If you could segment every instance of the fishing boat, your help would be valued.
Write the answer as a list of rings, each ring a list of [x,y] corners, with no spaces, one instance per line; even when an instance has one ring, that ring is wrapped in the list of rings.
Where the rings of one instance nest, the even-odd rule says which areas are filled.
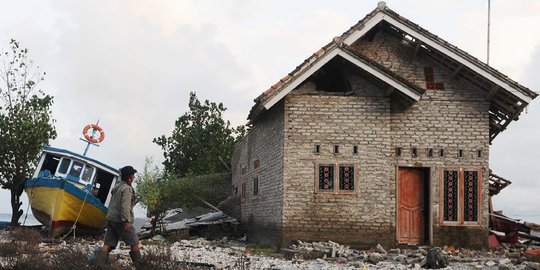
[[[49,228],[49,237],[56,237],[73,233],[99,234],[106,226],[105,219],[111,197],[111,192],[114,186],[120,181],[119,170],[92,158],[86,156],[89,146],[104,141],[104,132],[96,123],[85,127],[83,131],[85,139],[80,139],[88,143],[83,155],[63,149],[44,146],[33,177],[25,181],[25,190],[28,196],[31,209],[34,216],[38,221]]]

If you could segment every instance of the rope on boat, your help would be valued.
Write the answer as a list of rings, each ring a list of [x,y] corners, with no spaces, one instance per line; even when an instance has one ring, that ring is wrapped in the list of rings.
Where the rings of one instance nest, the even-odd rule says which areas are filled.
[[[85,204],[89,193],[91,193],[85,188],[82,189],[85,191],[85,197],[83,201],[80,209],[76,219],[70,230],[62,237],[62,241],[63,240],[72,232],[73,232],[73,240],[75,239],[76,235],[76,226]]]
[[[34,198],[33,189],[35,186],[37,182],[38,181],[34,181],[34,182],[31,187],[30,190],[31,190],[30,195],[30,196],[27,207],[26,212],[23,223],[21,224],[24,226],[27,219],[27,218],[29,211],[28,212],[30,205],[30,200]]]

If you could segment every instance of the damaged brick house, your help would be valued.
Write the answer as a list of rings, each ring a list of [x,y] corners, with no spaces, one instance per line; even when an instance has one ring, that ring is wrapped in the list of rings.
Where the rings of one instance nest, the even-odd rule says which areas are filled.
[[[302,64],[257,98],[249,115],[250,129],[246,137],[237,144],[233,158],[233,192],[241,197],[241,222],[247,225],[248,237],[255,241],[267,241],[284,247],[294,240],[313,241],[335,241],[356,246],[411,244],[450,245],[486,248],[488,235],[488,201],[489,147],[494,138],[516,119],[537,94],[466,53],[396,13],[380,2],[377,7],[362,20],[307,59]]]

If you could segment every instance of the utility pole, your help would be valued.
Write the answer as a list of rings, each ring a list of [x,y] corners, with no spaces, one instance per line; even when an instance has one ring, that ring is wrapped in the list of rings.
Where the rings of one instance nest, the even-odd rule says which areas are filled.
[[[489,66],[490,54],[490,9],[491,5],[490,4],[491,0],[488,0],[488,15],[487,32],[487,63]]]

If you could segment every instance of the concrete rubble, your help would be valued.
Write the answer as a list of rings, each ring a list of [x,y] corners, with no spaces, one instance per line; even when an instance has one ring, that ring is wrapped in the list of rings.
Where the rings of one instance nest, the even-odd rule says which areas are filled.
[[[287,248],[283,248],[280,253],[272,252],[261,252],[261,248],[250,245],[243,241],[224,239],[209,241],[201,238],[171,242],[162,237],[153,237],[156,239],[144,241],[142,249],[144,255],[164,248],[168,250],[175,261],[185,262],[198,267],[193,269],[329,269],[382,269],[417,269],[441,267],[440,269],[535,269],[540,270],[540,263],[531,261],[524,255],[528,251],[540,249],[540,247],[532,244],[519,244],[515,245],[503,244],[496,250],[487,250],[481,251],[450,247],[385,248],[379,244],[368,250],[355,249],[332,241],[324,242],[306,242],[298,241]],[[72,242],[45,242],[38,244],[40,250],[44,253],[63,248],[83,250],[90,253],[102,247],[102,241],[89,241],[82,239],[77,239]],[[129,247],[122,244],[110,254],[129,266]],[[12,241],[8,234],[0,231],[0,242]],[[435,261],[442,260],[443,264],[430,263],[430,254],[434,254]]]
[[[422,268],[443,269],[538,269],[540,263],[529,260],[526,256],[527,251],[540,249],[540,247],[530,244],[520,244],[514,245],[502,244],[499,249],[486,251],[471,250],[451,247],[438,247],[394,248],[386,251],[380,244],[368,250],[358,250],[331,241],[307,243],[298,241],[293,245],[281,251],[285,257],[298,262],[313,260],[324,260],[330,265],[340,265],[341,269],[351,269],[360,268],[365,265],[367,269],[418,269]]]

